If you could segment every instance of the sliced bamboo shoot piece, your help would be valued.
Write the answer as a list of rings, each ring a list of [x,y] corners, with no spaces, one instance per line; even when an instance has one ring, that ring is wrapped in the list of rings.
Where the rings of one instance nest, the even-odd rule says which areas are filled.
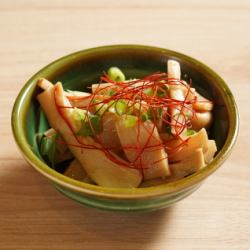
[[[171,162],[173,162],[180,161],[188,157],[197,149],[200,148],[202,148],[203,152],[207,152],[206,151],[208,148],[208,136],[206,131],[203,127],[200,131],[195,134],[190,136],[188,139],[187,143],[178,151],[168,155],[170,163]]]
[[[168,78],[173,78],[178,80],[181,79],[181,71],[179,62],[178,62],[174,60],[168,60],[167,64],[168,68]]]
[[[193,106],[194,110],[199,112],[203,112],[210,111],[213,109],[213,103],[210,101],[198,101],[194,103]]]
[[[50,87],[42,93],[38,95],[37,99],[45,113],[50,125],[60,133],[64,139],[72,153],[94,182],[102,186],[110,187],[131,188],[136,187],[140,184],[142,177],[139,170],[122,166],[112,161],[106,156],[104,151],[94,148],[101,148],[101,145],[95,142],[93,138],[89,137],[81,137],[74,134],[78,132],[78,125],[74,123],[71,116],[72,108],[65,108],[60,109],[60,113],[55,103],[62,107],[65,106],[70,107],[70,104],[68,100],[64,95],[62,85],[58,82],[54,87]],[[125,166],[127,163],[114,154],[112,156],[120,162],[124,163]],[[93,149],[83,148],[82,144],[89,146],[89,147]]]
[[[87,107],[92,99],[91,95],[89,93],[77,91],[65,91],[64,93],[69,99],[72,106],[81,107]],[[38,86],[44,90],[49,89],[47,88],[53,87],[53,84],[51,82],[44,78],[40,78],[37,83]]]
[[[53,87],[53,84],[51,82],[44,78],[40,78],[37,83],[37,87],[38,85],[41,89],[45,90],[51,87]]]
[[[112,83],[96,83],[91,85],[92,93],[99,94],[106,94],[110,92],[111,90],[115,90],[114,91],[120,87]],[[132,80],[127,80],[123,82],[125,87],[126,82],[127,83],[130,83],[129,88],[137,87],[142,85],[146,83],[144,82],[137,82],[133,83],[133,81],[135,81],[138,79],[134,79]]]
[[[64,92],[65,94],[65,96],[70,97],[87,97],[91,95],[90,93],[79,91],[74,91],[68,90]]]
[[[205,166],[204,156],[202,148],[198,148],[193,152],[187,158],[183,158],[183,160],[177,163],[170,164],[171,178],[180,179],[188,175],[196,172],[200,169]]]
[[[93,95],[94,93],[97,94],[105,94],[106,91],[106,93],[110,91],[110,90],[114,90],[117,89],[117,86],[111,83],[95,83],[97,84],[92,84],[91,87]]]
[[[63,153],[58,152],[60,151],[56,151],[55,155],[55,159],[54,160],[56,164],[62,163],[63,162],[67,160],[70,160],[74,158],[71,152],[68,149]]]
[[[195,92],[195,94],[197,97],[197,101],[193,104],[193,108],[198,112],[201,112],[212,111],[214,104],[213,106],[213,102],[212,102],[197,92]]]
[[[143,181],[140,186],[141,188],[146,187],[150,187],[160,185],[165,184],[168,182],[166,181],[169,177],[167,178],[156,178]]]
[[[194,116],[192,117],[191,121],[192,125],[192,129],[196,130],[197,131],[201,129],[202,128],[207,128],[207,130],[210,126],[212,122],[212,113],[210,112],[201,112],[203,113],[196,112]]]
[[[102,123],[103,127],[100,138],[102,142],[105,147],[110,149],[114,152],[118,152],[121,151],[122,147],[117,132],[116,127],[115,125],[118,118],[118,116],[114,113],[106,111],[102,116]]]
[[[178,62],[174,60],[168,60],[168,78],[174,78],[171,80],[169,80],[169,93],[171,98],[177,101],[183,102],[185,100],[185,96],[183,88],[179,82],[178,82],[181,78],[181,70],[179,62]],[[174,134],[182,135],[180,134],[186,133],[186,129],[185,124],[186,124],[185,119],[185,113],[187,110],[179,104],[175,104],[177,105],[173,105],[169,110],[171,115],[171,125],[172,123],[171,132]],[[170,84],[173,83],[175,84]],[[184,109],[186,110],[181,110]]]
[[[145,180],[160,177],[164,177],[170,175],[168,166],[167,155],[162,145],[162,143],[157,130],[151,121],[147,121],[143,123],[139,122],[135,116],[136,122],[135,126],[129,127],[126,126],[126,115],[124,115],[117,121],[116,126],[119,138],[125,153],[130,162],[134,163],[137,167],[143,170]],[[145,149],[142,152],[141,149]]]
[[[84,169],[77,160],[73,160],[68,167],[64,173],[64,175],[68,176],[69,177],[77,180],[80,181],[92,184],[94,184],[94,183],[88,176],[85,170]]]
[[[208,140],[208,148],[206,152],[204,153],[205,161],[207,164],[211,162],[212,161],[214,156],[217,151],[217,148],[215,140]]]

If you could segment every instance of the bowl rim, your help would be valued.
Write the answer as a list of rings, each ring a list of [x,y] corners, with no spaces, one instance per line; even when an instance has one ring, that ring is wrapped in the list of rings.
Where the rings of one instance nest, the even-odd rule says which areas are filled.
[[[229,155],[237,138],[239,127],[239,116],[237,106],[233,95],[224,80],[215,72],[210,68],[201,62],[187,55],[171,50],[158,47],[144,45],[130,44],[119,44],[117,45],[108,45],[81,50],[62,57],[52,62],[44,67],[30,78],[23,87],[16,98],[12,111],[11,120],[12,132],[17,145],[26,160],[38,171],[50,180],[64,187],[76,192],[91,196],[93,195],[97,197],[117,199],[140,199],[149,198],[176,193],[189,189],[203,180],[219,168]],[[46,163],[39,159],[31,149],[26,140],[20,117],[25,116],[24,112],[28,105],[25,101],[25,97],[32,92],[35,86],[37,79],[47,72],[53,72],[53,70],[68,65],[69,63],[81,58],[88,54],[103,52],[113,50],[119,50],[121,49],[150,51],[152,52],[163,53],[163,55],[170,55],[174,57],[183,59],[188,62],[196,64],[199,68],[206,71],[217,83],[223,91],[226,104],[230,106],[229,119],[229,129],[227,138],[222,148],[212,162],[204,168],[193,174],[183,179],[176,181],[151,187],[135,188],[111,188],[94,185],[78,181],[63,175],[49,167]]]

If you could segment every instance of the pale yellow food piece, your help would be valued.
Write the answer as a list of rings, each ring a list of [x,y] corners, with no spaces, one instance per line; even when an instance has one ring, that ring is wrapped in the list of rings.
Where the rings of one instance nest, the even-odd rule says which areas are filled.
[[[148,180],[145,181],[141,183],[140,187],[148,187],[165,184],[168,183],[179,180],[188,175],[192,174],[196,172],[200,169],[205,166],[204,156],[203,152],[201,148],[200,148],[198,149],[197,149],[188,157],[179,162],[175,163],[169,164],[170,172],[171,170],[171,175],[165,178],[159,178]]]
[[[154,121],[155,124],[159,133],[161,133],[161,132],[163,128],[164,123],[162,118],[164,117],[161,115],[159,115]],[[163,107],[162,109],[162,113],[165,114],[167,113],[168,109],[167,107]],[[156,108],[156,112],[157,114],[157,110]],[[147,111],[146,109],[145,112]]]
[[[173,151],[176,151],[183,142],[183,140],[187,139],[187,136],[183,136],[177,137],[177,138],[172,135],[168,134],[170,133],[162,132],[164,133],[160,133],[160,137],[166,146],[165,149],[168,155],[169,162],[171,162],[173,157]]]
[[[170,172],[171,170],[171,175],[165,178],[157,178],[149,180],[147,180],[141,183],[140,187],[147,187],[159,185],[168,183],[179,180],[188,175],[192,174],[196,172],[205,166],[204,156],[203,152],[201,148],[198,148],[188,157],[179,162],[175,163],[169,164]]]
[[[53,84],[51,82],[44,78],[40,78],[37,83],[37,87],[38,85],[41,89],[45,90],[53,86]]]
[[[207,164],[211,162],[212,161],[214,156],[217,151],[217,148],[215,140],[208,140],[208,148],[205,152],[204,154],[205,160],[205,161]]]
[[[53,136],[57,134],[57,131],[53,128],[49,128],[51,129],[46,130],[44,133],[45,136],[49,137]]]
[[[79,91],[66,91],[65,90],[64,95],[69,98],[70,104],[74,107],[79,107],[83,109],[85,108],[86,109],[93,99],[90,93],[83,92]]]
[[[104,94],[106,92],[110,91],[111,89],[115,89],[118,87],[111,83],[95,83],[97,84],[93,84],[91,85],[92,93],[99,94]]]
[[[191,120],[192,128],[193,129],[197,131],[203,128],[207,128],[207,129],[211,126],[212,120],[212,113],[208,111],[209,112],[201,112],[203,113],[196,112],[194,116],[193,116]]]
[[[196,94],[195,89],[196,88],[192,88],[192,86],[190,89],[186,87],[182,86],[182,90],[183,89],[186,100],[189,101],[194,100],[195,96],[195,92]]]
[[[169,108],[169,109],[171,116],[171,124],[173,125],[171,129],[172,133],[174,134],[178,134],[180,133],[180,129],[186,124],[185,119],[186,119],[184,114],[188,111],[188,110],[184,108],[180,114],[180,110],[182,109],[182,106],[177,104],[174,107],[174,105]],[[170,97],[173,99],[180,101],[184,101],[185,99],[185,97],[182,89],[180,88],[178,89],[170,89]],[[182,134],[186,132],[186,126],[183,130]]]
[[[103,101],[103,100],[108,98],[108,96],[100,95],[95,95],[95,96],[88,94],[84,92],[75,93],[73,96],[66,92],[64,92],[67,97],[68,97],[70,104],[74,107],[90,111],[90,112],[95,113],[97,109],[98,105],[98,103]],[[82,95],[80,94],[83,93]]]
[[[107,111],[102,116],[102,127],[103,125],[102,131],[100,136],[100,140],[101,140],[103,144],[106,148],[110,148],[113,152],[118,152],[120,151],[122,147],[117,132],[116,127],[115,125],[118,118],[118,116],[114,113]]]
[[[172,126],[171,131],[174,134],[185,134],[186,132],[186,128],[185,126],[183,130],[183,127],[186,123],[185,120],[186,119],[184,114],[189,111],[186,109],[181,112],[180,111],[184,108],[180,105],[176,104],[175,106],[171,106],[169,109],[171,116],[171,122]],[[181,101],[181,102],[185,100],[185,96],[184,92],[183,87],[180,83],[173,81],[174,83],[175,84],[171,85],[171,80],[169,86],[168,84],[169,89],[169,93],[171,98],[177,101]],[[177,80],[181,80],[181,70],[179,62],[178,62],[174,60],[168,60],[168,78],[173,78]]]
[[[185,96],[187,101],[193,101],[196,97],[196,101],[192,104],[193,109],[198,112],[203,112],[212,111],[212,110],[214,106],[213,102],[209,100],[200,94],[194,89],[196,88],[190,88],[189,92],[188,89],[189,88],[182,87]]]
[[[168,72],[168,78],[172,78],[179,79],[181,78],[181,71],[179,62],[178,62],[174,60],[168,60],[167,64],[168,68],[167,66]]]
[[[171,177],[166,177],[168,178],[157,178],[146,180],[141,183],[140,188],[146,187],[150,187],[164,184],[168,183],[168,181],[167,180]]]
[[[187,143],[178,151],[174,153],[168,155],[170,163],[171,162],[175,162],[180,161],[188,157],[197,149],[200,148],[202,148],[203,152],[207,152],[206,151],[208,147],[208,136],[206,131],[203,127],[200,131],[195,134],[190,136],[188,139]]]
[[[74,97],[87,97],[91,95],[90,93],[79,91],[74,91],[68,90],[64,92],[65,96]]]
[[[169,165],[171,173],[171,179],[180,179],[188,175],[196,172],[200,169],[205,166],[205,163],[204,156],[202,148],[199,148],[194,151],[187,157],[182,159],[182,161],[175,163]]]
[[[99,94],[107,94],[110,90],[114,90],[119,88],[120,87],[116,85],[111,83],[96,83],[91,85],[92,93]],[[141,86],[146,83],[144,82],[137,82],[133,83],[133,81],[135,81],[138,79],[134,79],[132,80],[128,80],[124,81],[124,84],[129,83],[129,88],[133,88],[136,87]]]
[[[156,128],[151,121],[147,121],[143,123],[137,121],[134,127],[126,127],[125,124],[126,115],[123,115],[116,123],[116,127],[119,138],[125,153],[129,161],[135,163],[138,167],[138,168],[142,167],[145,180],[154,178],[167,176],[170,174],[168,166],[167,155],[164,149],[161,144],[161,140],[159,136],[158,132]],[[139,151],[146,146],[151,148],[147,148],[141,152]],[[150,138],[150,133],[152,135]],[[138,158],[139,154],[141,156]]]
[[[95,142],[93,138],[89,137],[85,137],[75,136],[74,133],[78,132],[79,126],[72,119],[71,112],[74,110],[70,108],[65,108],[61,109],[63,116],[67,118],[73,131],[69,127],[63,118],[59,113],[56,106],[55,107],[54,91],[56,91],[56,101],[61,106],[70,106],[69,101],[64,96],[63,89],[61,83],[57,83],[54,87],[50,87],[42,93],[38,95],[37,99],[45,113],[50,125],[60,133],[64,139],[72,153],[94,182],[101,186],[110,187],[131,188],[139,186],[142,179],[142,176],[139,170],[125,167],[118,164],[110,160],[103,151],[96,149],[91,149],[81,148],[81,143],[93,147],[101,148],[101,145]],[[116,159],[125,164],[128,164],[123,160],[113,154]]]
[[[77,180],[80,181],[85,182],[90,184],[94,184],[94,183],[88,176],[85,170],[84,169],[77,160],[73,160],[68,167],[64,173],[64,175]]]
[[[213,102],[212,102],[197,92],[195,92],[195,94],[197,97],[197,101],[193,104],[193,108],[198,112],[201,112],[212,111],[214,104],[213,106]]]
[[[70,160],[74,158],[72,154],[68,149],[67,151],[66,151],[62,154],[57,151],[56,151],[55,155],[55,159],[54,160],[56,164],[63,162],[67,160]]]
[[[77,91],[71,91],[69,92],[65,91],[64,94],[65,96],[70,97],[81,97],[83,98],[78,98],[70,100],[71,105],[74,106],[83,107],[87,107],[92,99],[90,93],[83,92]],[[49,89],[47,88],[53,87],[53,84],[51,82],[44,78],[40,78],[37,83],[38,86],[44,90]]]
[[[194,110],[198,112],[201,112],[212,111],[213,107],[213,103],[210,101],[198,101],[194,103],[193,106]]]

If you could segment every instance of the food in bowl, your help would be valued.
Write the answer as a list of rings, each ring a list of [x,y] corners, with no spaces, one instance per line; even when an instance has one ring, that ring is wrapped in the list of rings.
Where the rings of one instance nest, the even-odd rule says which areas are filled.
[[[150,211],[170,206],[193,193],[197,188],[223,164],[231,152],[236,141],[239,127],[239,120],[237,108],[232,92],[222,78],[206,65],[195,59],[181,53],[162,48],[142,45],[111,45],[83,50],[63,57],[51,63],[40,70],[30,78],[20,92],[15,102],[12,113],[12,128],[15,140],[24,157],[34,169],[44,176],[61,192],[72,199],[88,206],[115,211]],[[68,149],[63,144],[61,149],[50,140],[44,140],[43,133],[51,127],[48,122],[37,100],[37,96],[42,91],[37,85],[39,78],[45,78],[54,83],[63,82],[64,91],[68,89],[89,92],[89,83],[98,83],[101,75],[113,65],[118,66],[125,74],[128,80],[134,78],[141,79],[148,75],[158,71],[165,72],[167,60],[176,60],[181,63],[182,79],[188,81],[192,79],[192,88],[213,102],[212,114],[213,118],[211,126],[207,130],[210,139],[214,139],[218,150],[212,161],[195,173],[175,181],[171,181],[169,176],[163,179],[158,178],[142,182],[138,188],[120,188],[89,184],[89,177],[84,176],[79,168],[78,163],[65,173],[68,169],[71,159],[67,154],[71,154],[68,150],[66,154],[53,153],[53,151]],[[53,130],[49,130],[48,133],[56,137]],[[54,163],[47,163],[55,155]],[[62,155],[70,161],[61,159]],[[80,177],[84,181],[78,181]],[[41,156],[41,152],[46,154]],[[67,176],[61,173],[69,174]]]
[[[54,84],[43,78],[38,81],[38,85],[43,91],[37,98],[51,126],[40,139],[40,153],[49,163],[53,167],[55,163],[69,162],[64,175],[81,181],[106,187],[119,188],[132,188],[150,186],[175,181],[186,177],[205,167],[213,158],[217,150],[215,140],[208,139],[207,131],[212,123],[213,102],[205,98],[192,87],[192,79],[188,83],[181,78],[181,66],[176,60],[168,60],[167,72],[158,72],[147,75],[140,79],[126,79],[122,71],[116,67],[111,67],[101,78],[100,83],[91,84],[91,93],[71,90],[64,90],[60,82]]]

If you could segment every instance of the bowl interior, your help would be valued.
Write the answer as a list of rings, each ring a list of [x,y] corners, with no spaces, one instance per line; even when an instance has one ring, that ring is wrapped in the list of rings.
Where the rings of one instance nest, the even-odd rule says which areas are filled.
[[[192,86],[196,88],[200,93],[211,100],[215,103],[215,108],[213,112],[214,117],[214,121],[209,133],[209,137],[216,140],[218,148],[218,155],[223,158],[227,154],[235,139],[237,127],[237,110],[231,93],[223,81],[217,74],[201,63],[187,56],[171,51],[153,47],[124,45],[125,46],[111,46],[96,48],[78,52],[60,59],[45,67],[30,79],[20,94],[13,112],[13,123],[19,123],[13,125],[14,134],[18,138],[18,144],[27,143],[34,154],[44,162],[39,153],[36,136],[48,129],[47,121],[36,100],[36,96],[40,90],[36,86],[36,82],[40,77],[44,77],[53,82],[61,81],[65,89],[89,91],[89,86],[93,83],[99,82],[101,76],[109,67],[114,66],[121,68],[127,78],[139,78],[158,71],[166,71],[166,64],[168,59],[175,59],[181,63],[182,77],[188,81],[192,78]],[[222,163],[222,159],[216,159],[209,166],[211,173]],[[203,172],[200,177],[197,177],[196,183],[210,174]],[[19,134],[15,133],[15,129],[19,129]],[[189,181],[192,180],[188,177]]]

